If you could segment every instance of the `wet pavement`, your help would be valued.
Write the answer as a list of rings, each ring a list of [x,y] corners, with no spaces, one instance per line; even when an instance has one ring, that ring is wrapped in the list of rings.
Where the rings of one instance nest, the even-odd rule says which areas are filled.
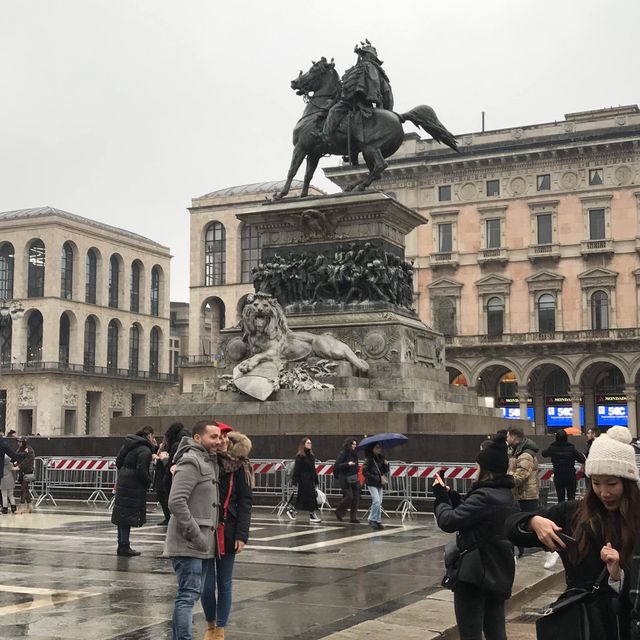
[[[301,517],[295,523],[284,517],[278,518],[266,508],[255,508],[249,547],[237,557],[234,582],[234,604],[227,630],[227,639],[259,639],[353,637],[350,633],[381,618],[388,620],[422,606],[425,597],[437,592],[442,575],[442,546],[449,537],[437,530],[432,516],[423,516],[404,525],[397,519],[388,520],[386,529],[374,532],[367,526],[336,522],[330,513],[319,526]],[[165,528],[159,526],[160,513],[150,513],[146,527],[132,530],[132,546],[144,554],[137,558],[122,558],[115,555],[115,528],[105,507],[88,507],[81,503],[63,503],[56,508],[46,507],[30,514],[0,516],[0,637],[6,640],[33,638],[40,640],[161,640],[171,638],[170,622],[175,594],[175,577],[168,560],[161,556]],[[194,638],[201,639],[206,626],[199,604],[194,609]]]

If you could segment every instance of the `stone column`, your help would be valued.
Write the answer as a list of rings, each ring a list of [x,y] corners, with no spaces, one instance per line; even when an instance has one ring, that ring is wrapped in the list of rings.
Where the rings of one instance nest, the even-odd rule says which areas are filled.
[[[637,389],[635,384],[625,384],[625,392],[627,399],[628,427],[633,437],[638,437],[637,410]]]
[[[528,388],[525,386],[518,386],[517,390],[520,412],[520,420],[527,420],[528,396]]]
[[[27,321],[25,317],[23,317],[18,320],[12,320],[12,342],[11,361],[13,365],[26,362]]]
[[[42,362],[59,362],[59,345],[60,323],[58,312],[54,313],[52,309],[41,308],[41,312],[43,317],[43,337]]]
[[[580,429],[581,428],[580,421],[580,405],[581,389],[579,385],[571,385],[569,393],[572,405],[572,427]]]

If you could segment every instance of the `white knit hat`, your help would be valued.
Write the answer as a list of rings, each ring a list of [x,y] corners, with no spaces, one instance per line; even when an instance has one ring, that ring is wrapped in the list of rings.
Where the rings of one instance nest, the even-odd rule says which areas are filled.
[[[632,438],[629,428],[620,426],[613,426],[600,436],[594,440],[589,452],[585,467],[586,474],[590,477],[594,475],[609,475],[632,480],[640,483],[640,475],[637,467],[634,448],[630,445]]]

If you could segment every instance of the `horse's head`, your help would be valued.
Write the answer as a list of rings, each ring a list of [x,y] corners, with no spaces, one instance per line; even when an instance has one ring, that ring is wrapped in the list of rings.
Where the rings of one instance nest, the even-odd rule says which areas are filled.
[[[329,63],[324,56],[319,61],[313,62],[311,67],[306,73],[300,72],[298,77],[291,81],[291,88],[299,95],[307,95],[318,90],[325,83],[327,74],[337,74],[333,57]]]

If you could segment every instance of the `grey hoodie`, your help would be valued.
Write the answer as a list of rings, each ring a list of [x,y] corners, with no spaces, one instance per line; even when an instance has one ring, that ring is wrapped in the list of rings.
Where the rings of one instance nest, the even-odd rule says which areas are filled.
[[[218,521],[219,501],[217,460],[215,455],[210,455],[202,445],[197,443],[191,438],[183,437],[174,457],[176,468],[169,497],[169,508],[172,514],[168,527],[163,554],[168,557],[181,556],[205,559],[215,557],[215,531]]]

